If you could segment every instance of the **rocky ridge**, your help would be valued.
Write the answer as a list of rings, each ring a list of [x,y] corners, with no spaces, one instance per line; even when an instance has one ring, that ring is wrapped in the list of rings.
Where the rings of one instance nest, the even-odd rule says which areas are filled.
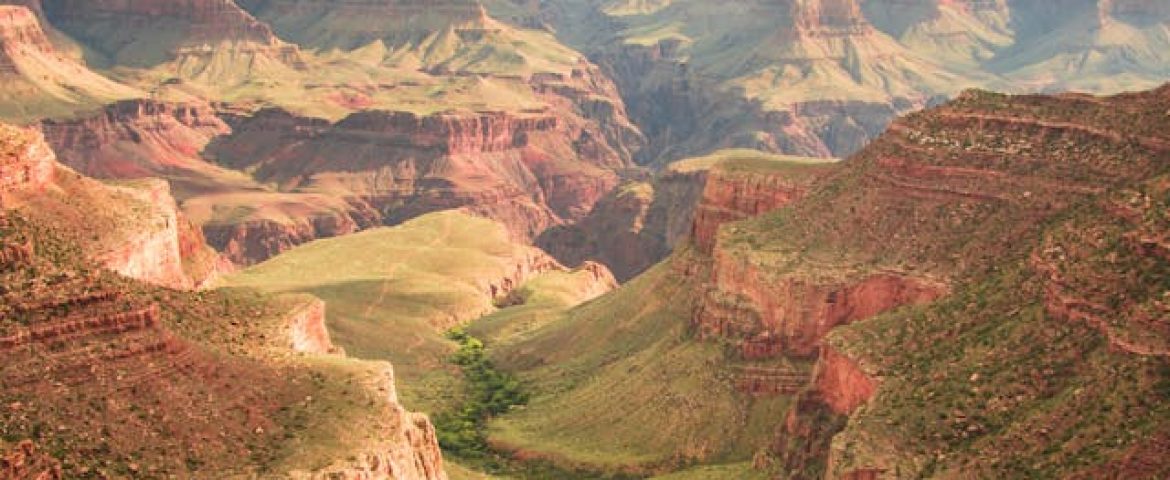
[[[54,26],[94,47],[111,60],[121,64],[150,66],[151,62],[174,61],[187,76],[212,67],[207,61],[216,46],[230,43],[235,55],[245,55],[249,58],[270,57],[293,68],[304,67],[297,48],[278,39],[269,26],[255,19],[231,0],[203,0],[187,2],[159,1],[138,2],[50,0],[43,3],[45,12]],[[140,39],[111,37],[104,34],[119,25],[132,25],[154,34]],[[143,20],[151,20],[161,28],[178,28],[167,35],[160,35],[164,30],[155,30],[151,23]]]
[[[332,474],[425,479],[446,479],[434,431],[426,416],[405,411],[396,398],[390,366],[345,360],[348,370],[313,362],[311,355],[336,352],[324,323],[324,305],[316,299],[287,300],[217,291],[195,294],[152,286],[135,278],[174,288],[191,286],[167,283],[185,279],[181,266],[178,217],[164,181],[129,187],[107,186],[81,177],[57,163],[37,130],[0,127],[0,160],[4,201],[0,216],[0,351],[8,360],[0,370],[3,430],[12,437],[34,438],[52,454],[43,461],[31,442],[3,461],[5,474],[37,473],[43,465],[47,474],[69,479],[81,475],[232,475],[284,469],[316,479]],[[312,420],[314,396],[327,404],[356,394],[368,398],[368,408],[339,413],[356,427],[348,433],[371,441],[341,440],[336,451],[321,452],[333,467],[307,469],[299,454],[290,456],[282,445],[299,438],[335,435],[330,425],[286,417],[291,411]],[[116,225],[119,235],[105,235],[106,219],[90,213],[82,236],[77,235],[71,196],[102,212],[165,223],[165,229],[139,231],[128,225]],[[127,243],[96,256],[91,236],[103,244]],[[81,420],[98,417],[112,420],[98,424]],[[127,276],[113,275],[101,267],[114,269]],[[354,379],[362,386],[351,392]]]
[[[790,471],[808,471],[818,456],[828,463],[823,474],[835,478],[887,478],[893,471],[921,471],[924,457],[933,457],[938,471],[1005,471],[1020,457],[1062,475],[1085,469],[1050,457],[1072,458],[1081,452],[1042,453],[1034,430],[1020,431],[1011,425],[1058,422],[1044,431],[1060,430],[1070,435],[1080,427],[1062,421],[1063,413],[1039,407],[1035,403],[1097,376],[1078,361],[1065,364],[1065,372],[1040,384],[1027,379],[1062,359],[1091,357],[1137,378],[1158,378],[1158,373],[1137,366],[1164,354],[1164,316],[1158,290],[1123,281],[1122,271],[1158,279],[1166,271],[1154,241],[1140,242],[1142,228],[1158,215],[1125,213],[1157,208],[1148,192],[1157,191],[1168,150],[1157,129],[1168,97],[1165,89],[1114,97],[1012,97],[970,91],[949,105],[899,120],[883,138],[850,161],[852,166],[811,196],[819,205],[799,204],[793,209],[748,223],[752,236],[768,230],[774,239],[751,254],[743,242],[735,255],[772,271],[794,271],[779,264],[840,268],[844,265],[863,265],[875,255],[922,280],[949,272],[946,289],[925,298],[926,306],[895,310],[829,332],[822,343],[817,377],[777,436],[778,463]],[[928,398],[949,403],[944,422],[904,428],[888,426],[933,414],[898,405],[919,405]],[[962,349],[981,341],[975,325],[1004,327],[993,344],[995,353],[975,358]],[[1147,387],[1133,385],[1076,390],[1088,401],[1116,401],[1140,409],[1115,396],[1117,388],[1142,390]],[[1152,446],[1135,437],[1095,454],[1110,458]],[[843,216],[833,224],[816,220],[789,231],[782,228],[826,208]],[[882,231],[846,235],[846,225],[875,214]],[[1047,353],[1005,354],[1010,345],[1034,342],[1044,336]],[[840,433],[814,427],[836,414],[849,418]],[[938,435],[922,447],[877,447],[878,442],[916,442],[928,435]],[[978,439],[979,453],[965,452],[959,439]],[[1130,474],[1157,472],[1160,466],[1130,467]],[[991,406],[971,403],[982,394],[994,399]],[[923,361],[935,362],[920,372],[909,366]],[[912,387],[928,377],[943,383]],[[951,320],[948,327],[934,324],[942,315]],[[850,260],[829,262],[823,252]],[[1031,309],[1037,316],[1024,318],[1021,308]],[[1122,134],[1119,125],[1139,125]],[[736,237],[724,230],[721,243]]]
[[[78,241],[87,247],[87,257],[124,275],[144,281],[174,288],[191,288],[204,283],[223,267],[203,241],[201,234],[193,231],[180,214],[166,183],[161,181],[146,181],[131,185],[104,185],[80,176],[59,163],[42,135],[34,130],[25,130],[2,125],[6,154],[2,170],[3,186],[0,190],[0,208],[22,210],[49,223],[73,230],[79,228],[71,221],[90,217],[90,232],[77,232]],[[111,210],[92,214],[85,209],[111,206]],[[93,204],[84,205],[86,198]]]

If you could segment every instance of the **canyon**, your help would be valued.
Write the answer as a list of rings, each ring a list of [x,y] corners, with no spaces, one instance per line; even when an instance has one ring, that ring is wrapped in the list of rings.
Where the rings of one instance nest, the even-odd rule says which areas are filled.
[[[1161,206],[1168,146],[1163,137],[1167,88],[1115,96],[1011,96],[971,90],[946,105],[902,118],[869,147],[847,161],[778,169],[706,165],[704,188],[692,215],[692,237],[677,252],[600,301],[568,310],[518,339],[500,339],[492,358],[538,384],[570,377],[569,386],[540,391],[525,411],[496,420],[491,430],[493,446],[570,465],[603,453],[615,460],[591,462],[598,469],[647,475],[669,471],[670,459],[743,461],[781,478],[890,478],[891,473],[1032,471],[1036,464],[1054,475],[1093,475],[1097,468],[1068,463],[1083,455],[1115,459],[1133,476],[1165,471],[1159,462],[1139,463],[1161,447],[1157,437],[1085,431],[1075,407],[1047,407],[1048,398],[1076,398],[1075,405],[1115,401],[1118,407],[1093,420],[1137,425],[1166,405],[1151,385],[1165,383],[1165,262]],[[763,449],[730,457],[736,435],[706,436],[699,430],[706,422],[686,418],[698,410],[742,433],[769,424],[773,436],[751,440]],[[1106,435],[1120,443],[1113,447],[1043,452],[1049,434],[1057,430],[1069,435]],[[719,415],[744,397],[722,397],[726,388],[763,405],[783,401],[782,414],[732,419]],[[670,427],[667,434],[611,427],[618,417]],[[583,422],[573,413],[590,402],[604,413]],[[1084,364],[1085,355],[1110,366],[1102,371]],[[694,391],[683,379],[702,378],[703,392]],[[1103,380],[1112,372],[1127,372],[1125,379]],[[727,171],[739,172],[741,182],[729,181]]]
[[[546,1],[480,0],[13,0],[0,2],[0,118],[0,156],[0,357],[0,476],[272,476],[298,478],[625,478],[677,474],[684,478],[886,478],[1038,475],[1057,478],[1164,477],[1170,362],[1168,119],[1169,9],[1151,0],[1080,0],[1063,4],[1017,0]]]
[[[511,65],[469,65],[419,70],[387,60],[373,67],[360,63],[364,45],[348,44],[345,67],[319,65],[338,61],[300,51],[235,2],[80,3],[46,2],[42,15],[20,6],[4,7],[22,13],[11,37],[15,49],[24,43],[64,59],[44,34],[25,35],[18,28],[49,28],[94,53],[83,60],[100,67],[129,92],[136,86],[150,93],[66,118],[44,120],[41,126],[65,163],[85,174],[108,179],[164,178],[171,182],[185,215],[202,228],[213,245],[237,264],[254,264],[308,240],[353,232],[381,224],[395,224],[425,213],[463,206],[506,223],[520,239],[532,238],[551,227],[576,221],[617,184],[644,138],[628,119],[614,85],[597,68],[550,38],[494,23],[474,1],[458,7],[476,12],[468,18],[434,14],[433,33],[469,22],[493,24],[488,30],[509,37],[517,49],[542,48],[542,60],[520,70]],[[360,30],[362,41],[389,42],[396,31],[387,24]],[[254,4],[248,8],[280,10],[282,20],[312,12]],[[490,45],[507,39],[464,37],[465,44]],[[342,151],[366,151],[343,165],[335,162]],[[128,30],[139,40],[122,42],[109,32]],[[284,83],[257,90],[247,85],[270,81]],[[415,96],[437,89],[444,92],[439,98]],[[308,47],[315,40],[292,36]],[[169,39],[162,43],[143,40],[160,36]],[[391,13],[403,5],[381,5]],[[403,48],[430,48],[412,43]]]

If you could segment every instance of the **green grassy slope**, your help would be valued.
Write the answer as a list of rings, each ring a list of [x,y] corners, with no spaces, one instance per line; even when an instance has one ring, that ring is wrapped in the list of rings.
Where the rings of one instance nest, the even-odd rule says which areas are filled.
[[[663,263],[611,294],[541,322],[545,325],[528,334],[497,338],[497,344],[487,343],[499,367],[516,373],[532,387],[533,399],[525,409],[497,418],[490,426],[490,441],[502,448],[552,460],[561,465],[611,471],[650,472],[674,469],[698,461],[745,461],[771,432],[771,423],[753,420],[782,417],[788,402],[787,397],[753,400],[734,391],[721,345],[694,341],[688,332],[692,286],[674,268],[686,261],[685,254]],[[482,324],[471,327],[492,334],[493,321],[490,317]]]
[[[312,242],[225,279],[224,286],[256,288],[268,292],[308,292],[326,300],[333,339],[354,357],[391,360],[403,379],[403,400],[409,407],[435,411],[445,400],[427,396],[445,391],[454,380],[452,370],[445,360],[454,350],[454,344],[441,336],[447,328],[473,319],[494,309],[486,283],[506,275],[527,250],[511,242],[506,231],[495,222],[452,211],[426,215],[392,228],[375,229],[348,236]]]

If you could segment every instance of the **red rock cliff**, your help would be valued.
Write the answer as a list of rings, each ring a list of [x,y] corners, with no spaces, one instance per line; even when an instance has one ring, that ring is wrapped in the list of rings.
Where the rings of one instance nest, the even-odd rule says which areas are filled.
[[[163,180],[154,180],[145,185],[133,188],[116,187],[137,198],[153,210],[148,214],[153,220],[154,228],[132,233],[128,232],[125,243],[96,257],[105,267],[128,277],[171,288],[182,289],[193,288],[195,282],[186,275],[180,244],[180,225],[186,220],[181,220],[178,208],[170,194],[169,185]]]
[[[735,259],[716,248],[712,282],[694,314],[693,322],[703,336],[718,336],[739,339],[740,351],[745,358],[766,358],[782,355],[807,357],[816,355],[822,339],[834,327],[866,319],[899,306],[927,303],[941,296],[947,291],[945,286],[897,273],[875,273],[857,278],[828,281],[802,276],[770,275],[745,259]]]
[[[378,138],[387,145],[423,149],[434,149],[446,155],[461,155],[489,153],[526,147],[529,143],[529,135],[556,130],[558,126],[558,118],[547,114],[518,116],[501,112],[489,112],[472,115],[449,113],[421,116],[407,112],[359,112],[349,116],[336,125],[336,135],[343,139]]]
[[[95,177],[121,179],[174,174],[179,170],[198,174],[211,168],[199,155],[214,137],[230,133],[230,127],[220,119],[208,105],[199,103],[179,104],[140,99],[117,102],[106,107],[99,114],[68,120],[44,120],[40,126],[61,162],[84,174]]]
[[[56,204],[60,195],[71,195],[68,190],[77,189],[119,202],[115,207],[133,209],[133,218],[123,219],[135,225],[118,231],[90,232],[84,236],[96,245],[89,253],[90,257],[108,268],[129,277],[172,288],[187,289],[203,283],[220,269],[216,255],[208,250],[200,234],[182,217],[165,181],[147,180],[121,186],[105,185],[83,178],[58,164],[55,156],[39,132],[0,125],[0,192],[0,208],[16,208],[35,202],[36,214],[51,217],[60,216],[60,221],[76,217],[81,223],[86,215],[77,205],[68,203]],[[53,189],[54,196],[40,195],[46,189]],[[84,229],[85,225],[71,225],[77,229]],[[116,242],[102,239],[117,238]]]
[[[731,173],[715,168],[708,175],[702,196],[695,211],[691,236],[697,247],[705,253],[711,254],[714,248],[719,227],[724,224],[758,216],[789,204],[804,197],[808,190],[809,185],[816,177],[795,178],[781,173]]]
[[[91,272],[71,271],[27,253],[15,268],[0,268],[0,283],[11,287],[0,291],[0,318],[20,317],[24,321],[0,323],[0,385],[6,408],[20,414],[0,418],[5,431],[29,435],[45,422],[59,427],[39,435],[71,447],[63,450],[64,478],[76,478],[94,470],[94,464],[109,465],[133,450],[138,452],[126,468],[169,475],[221,477],[251,466],[238,455],[260,442],[277,446],[289,441],[294,431],[276,419],[310,404],[316,391],[289,377],[310,378],[300,366],[282,361],[275,364],[205,349],[202,344],[179,337],[167,327],[177,314],[187,321],[206,322],[200,329],[221,330],[231,320],[256,320],[231,315],[257,315],[230,311],[227,301],[203,302],[203,297],[149,289]],[[366,442],[343,441],[353,450],[329,452],[338,459],[334,465],[309,472],[289,472],[293,478],[361,478],[439,480],[446,478],[434,429],[426,416],[405,411],[396,396],[390,365],[354,362],[345,369],[350,382],[357,378],[371,400],[357,419],[376,434]],[[328,345],[318,301],[293,318],[312,349]],[[0,474],[30,471],[41,464],[26,448],[23,464],[0,458]],[[270,348],[232,336],[230,348]],[[276,338],[272,354],[284,359],[286,345]],[[76,402],[68,399],[95,394],[104,403]],[[337,435],[337,426],[330,422],[322,431]],[[0,216],[0,226],[11,232],[7,217]],[[97,409],[102,411],[103,422],[92,422]],[[207,432],[215,432],[216,442],[206,443]]]
[[[869,26],[862,14],[859,0],[794,0],[792,4],[792,15],[795,20],[797,31],[802,34],[827,36],[836,35],[846,35],[862,31]]]
[[[875,393],[878,386],[878,382],[865,373],[855,360],[849,358],[833,349],[831,345],[826,345],[821,351],[814,379],[815,387],[820,397],[835,413],[847,415],[871,399]]]
[[[552,114],[470,113],[449,113],[420,117],[407,113],[373,111],[356,113],[333,125],[298,121],[292,116],[266,112],[237,121],[235,133],[217,144],[212,154],[229,167],[253,169],[258,180],[277,183],[283,190],[324,192],[356,204],[365,204],[380,212],[382,222],[394,224],[428,212],[462,207],[505,223],[519,238],[531,238],[548,227],[584,215],[600,197],[617,183],[615,168],[625,163],[609,150],[595,155],[573,140],[580,137],[597,138],[579,125]]]

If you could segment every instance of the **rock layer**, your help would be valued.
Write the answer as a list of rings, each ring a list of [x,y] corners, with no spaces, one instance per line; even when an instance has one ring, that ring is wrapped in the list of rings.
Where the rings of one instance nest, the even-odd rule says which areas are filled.
[[[367,112],[354,114],[333,125],[316,125],[288,130],[289,116],[270,112],[240,122],[234,134],[215,145],[212,152],[224,166],[252,169],[260,181],[277,183],[286,191],[323,191],[378,211],[382,222],[394,224],[428,212],[463,207],[505,223],[519,238],[530,238],[550,226],[584,215],[596,200],[618,182],[614,170],[625,164],[623,158],[608,148],[596,151],[591,140],[598,138],[595,128],[572,123],[550,113],[517,115],[506,113],[416,115],[402,112]]]
[[[837,414],[847,415],[851,413],[857,408],[870,400],[874,395],[879,383],[865,373],[855,361],[827,346],[821,350],[814,382],[820,398]]]
[[[98,115],[85,115],[66,120],[45,120],[40,127],[62,163],[86,175],[99,178],[124,179],[166,175],[177,177],[184,175],[194,177],[200,172],[209,170],[199,154],[214,137],[230,133],[230,127],[219,118],[209,105],[197,103],[171,103],[148,100],[126,100],[107,105]],[[192,190],[197,187],[184,185],[184,190]],[[188,178],[188,182],[194,183],[196,178]]]
[[[813,278],[791,277],[773,277],[746,262],[742,263],[717,250],[713,267],[714,279],[694,315],[693,322],[702,335],[738,339],[741,356],[752,359],[780,356],[808,357],[816,355],[825,336],[835,327],[866,319],[886,311],[907,305],[928,303],[946,293],[947,287],[893,272],[875,274],[861,278],[827,282]]]
[[[304,366],[288,360],[289,345],[276,338],[271,346],[263,346],[263,325],[273,313],[286,320],[290,313],[270,311],[276,304],[255,303],[256,299],[217,297],[208,304],[201,297],[161,290],[95,272],[74,269],[72,260],[57,258],[55,264],[29,252],[17,263],[5,263],[0,277],[8,287],[0,293],[0,318],[22,318],[22,322],[0,322],[0,351],[7,360],[0,368],[0,397],[6,406],[0,425],[15,435],[32,435],[62,447],[52,460],[36,458],[26,445],[14,463],[11,456],[0,462],[14,479],[45,466],[49,478],[71,478],[107,468],[167,475],[226,476],[259,469],[257,461],[240,460],[239,451],[262,451],[302,435],[338,435],[333,425],[313,434],[313,419],[290,424],[281,420],[290,412],[305,416],[322,385],[338,381],[328,369],[309,375]],[[344,395],[367,395],[370,399],[359,419],[354,431],[376,429],[375,441],[356,445],[342,433],[338,440],[353,451],[325,451],[335,466],[310,472],[292,472],[293,477],[332,478],[336,474],[374,478],[446,479],[433,426],[425,416],[404,411],[395,394],[390,366],[378,364],[366,384],[354,386],[356,367],[371,367],[356,363],[346,367]],[[331,344],[323,327],[321,302],[315,301],[293,315],[293,338],[317,348]],[[236,328],[229,343],[213,350],[174,333],[175,316],[185,332],[184,320],[200,323],[196,331],[215,332]],[[0,215],[0,236],[6,246],[10,236],[46,241],[52,233],[25,229],[27,224]],[[100,402],[70,402],[88,395],[96,395]],[[247,304],[246,313],[228,306],[237,300]],[[216,432],[217,442],[205,446],[206,432]],[[40,432],[45,422],[60,426],[51,432]],[[89,422],[99,410],[108,422]],[[150,453],[144,453],[143,442],[150,442]],[[139,452],[127,461],[127,452]]]

